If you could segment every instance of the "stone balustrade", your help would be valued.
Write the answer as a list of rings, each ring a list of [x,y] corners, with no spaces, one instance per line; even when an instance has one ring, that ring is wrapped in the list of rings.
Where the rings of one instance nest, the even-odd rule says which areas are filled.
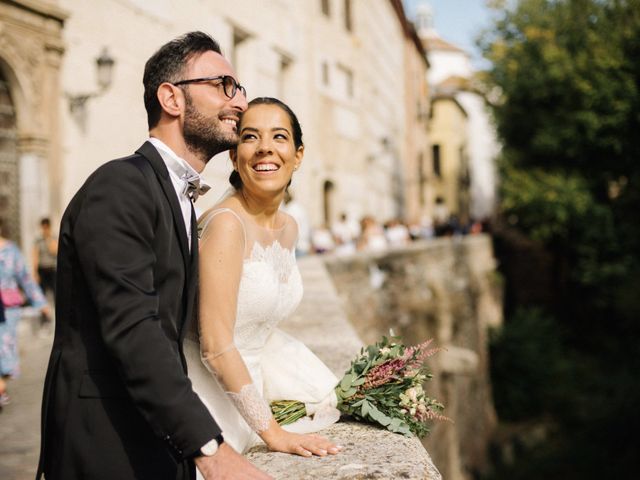
[[[360,252],[347,257],[327,256],[323,258],[350,322],[364,343],[374,342],[391,329],[409,345],[433,339],[433,345],[445,349],[426,361],[434,377],[425,386],[427,393],[445,404],[445,412],[454,422],[436,422],[429,437],[423,441],[443,477],[449,480],[469,480],[476,477],[487,468],[488,445],[496,425],[489,374],[488,335],[489,328],[502,324],[502,283],[497,271],[490,236],[482,234],[438,238],[380,252]]]

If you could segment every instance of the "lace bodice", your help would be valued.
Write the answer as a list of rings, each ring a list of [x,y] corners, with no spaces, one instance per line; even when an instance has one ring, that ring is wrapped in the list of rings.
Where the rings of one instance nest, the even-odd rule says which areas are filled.
[[[279,322],[292,314],[302,299],[303,291],[302,281],[295,260],[294,248],[297,230],[294,225],[285,224],[281,229],[271,230],[250,224],[239,214],[230,209],[223,208],[212,211],[201,220],[201,242],[206,239],[207,228],[215,228],[215,217],[222,214],[233,215],[242,226],[245,236],[244,257],[237,301],[237,311],[234,332],[234,342],[237,349],[242,352],[256,352],[263,347],[269,335]]]
[[[262,348],[268,336],[274,327],[293,312],[300,302],[303,292],[302,283],[293,252],[285,248],[276,240],[269,246],[263,247],[258,243],[254,244],[250,257],[244,261],[243,270],[239,291],[235,335],[235,343],[238,350],[258,349]]]

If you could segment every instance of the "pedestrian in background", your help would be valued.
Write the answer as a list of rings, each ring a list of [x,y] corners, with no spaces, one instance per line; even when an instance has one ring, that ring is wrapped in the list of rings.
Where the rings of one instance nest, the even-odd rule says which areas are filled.
[[[0,376],[0,413],[5,405],[9,402],[9,398],[6,392],[6,388],[7,384],[3,376]],[[5,314],[4,307],[2,300],[1,291],[0,293],[0,331],[1,333],[3,327],[6,322],[6,318]],[[2,337],[0,333],[0,335],[0,341]]]
[[[358,241],[358,251],[380,252],[386,250],[388,246],[384,231],[381,225],[371,216],[366,216],[361,219],[361,235]]]
[[[313,249],[314,253],[321,254],[332,252],[335,247],[335,242],[331,231],[326,224],[317,227],[312,230],[311,238],[311,242]]]
[[[311,230],[308,217],[306,210],[302,204],[294,198],[288,189],[285,193],[284,202],[280,209],[293,217],[296,221],[298,225],[298,238],[295,250],[296,257],[301,257],[310,253],[311,249]]]
[[[55,298],[56,283],[56,259],[58,247],[57,237],[54,236],[51,231],[51,224],[49,218],[42,218],[40,224],[41,234],[35,241],[32,253],[32,264],[34,271],[34,277],[45,295],[51,292],[52,298]]]
[[[9,403],[9,397],[7,391],[7,380],[19,375],[19,360],[17,344],[17,327],[21,313],[21,308],[25,302],[25,297],[34,308],[40,309],[44,316],[49,317],[50,311],[42,291],[29,272],[20,249],[15,244],[4,237],[2,221],[0,219],[0,291],[5,321],[0,323],[0,377],[0,407]]]
[[[336,242],[336,246],[335,251],[337,255],[349,255],[356,252],[356,241],[360,234],[360,227],[358,223],[349,220],[347,214],[343,212],[340,215],[339,220],[332,225],[331,230]]]

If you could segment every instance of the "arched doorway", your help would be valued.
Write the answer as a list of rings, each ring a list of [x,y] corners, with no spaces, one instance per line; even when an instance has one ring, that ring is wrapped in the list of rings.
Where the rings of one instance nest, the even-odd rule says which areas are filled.
[[[2,222],[2,233],[4,237],[9,238],[19,244],[21,239],[20,218],[20,183],[18,163],[18,150],[16,116],[10,89],[4,73],[0,69],[0,218]]]

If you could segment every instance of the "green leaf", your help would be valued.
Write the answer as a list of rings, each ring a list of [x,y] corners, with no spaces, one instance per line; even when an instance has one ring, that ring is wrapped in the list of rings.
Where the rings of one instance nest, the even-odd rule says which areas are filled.
[[[356,394],[357,393],[357,389],[353,387],[348,390],[343,392],[342,394],[343,398],[348,398]]]
[[[399,418],[392,418],[390,424],[391,427],[398,428],[401,426],[402,422]]]
[[[370,407],[370,403],[368,401],[364,400],[363,401],[361,407],[361,415],[366,418],[368,416],[371,409]]]
[[[360,377],[353,381],[352,385],[355,386],[359,386],[364,384],[366,379],[365,377]]]
[[[387,426],[391,423],[391,419],[388,417],[374,406],[375,405],[370,404],[369,415],[371,417],[376,421],[382,425]]]
[[[387,428],[389,430],[395,433],[400,433],[404,435],[410,435],[411,431],[408,425],[404,424],[396,424],[390,423]],[[393,419],[396,420],[398,419]]]
[[[345,375],[341,381],[340,386],[343,391],[347,391],[350,389],[355,377],[352,373],[350,373]]]

